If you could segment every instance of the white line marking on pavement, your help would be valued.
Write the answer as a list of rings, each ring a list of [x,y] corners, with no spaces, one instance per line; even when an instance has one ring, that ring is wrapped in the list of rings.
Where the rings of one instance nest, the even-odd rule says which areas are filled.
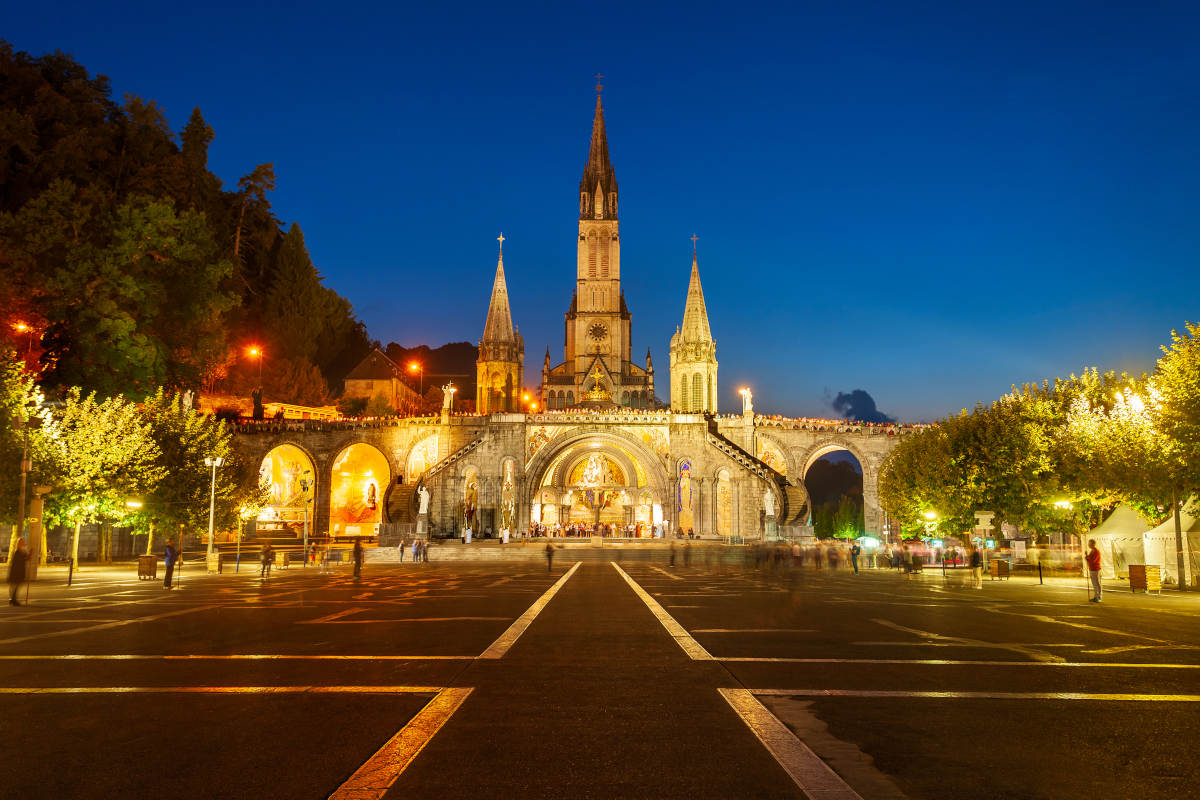
[[[1091,693],[1057,692],[992,692],[970,691],[910,691],[888,690],[818,689],[755,689],[753,694],[764,696],[835,697],[896,698],[965,699],[1032,700],[1082,700],[1152,702],[1200,702],[1200,695],[1184,694]]]
[[[350,607],[327,615],[309,620],[303,620],[297,621],[297,624],[321,624],[330,623],[343,617],[367,610],[365,608],[355,607]]]
[[[504,656],[554,596],[576,571],[582,562],[577,561],[568,571],[539,598],[496,640],[478,657],[482,659],[498,659]]]
[[[384,796],[403,772],[471,693],[472,688],[448,688],[443,690],[373,755],[340,787],[330,796],[329,800],[375,800]]]
[[[791,629],[769,628],[750,628],[738,629],[716,628],[709,628],[707,629],[693,629],[691,633],[780,633],[814,633],[815,629]]]
[[[909,633],[928,641],[960,644],[984,648],[1000,649],[1007,650],[1024,655],[1038,661],[1063,661],[1061,657],[1030,646],[1008,643],[990,643],[964,637],[947,636],[933,632],[907,627],[887,620],[875,618],[871,620],[876,623],[895,630]]]
[[[677,575],[673,574],[662,568],[657,566],[651,565],[650,569],[660,573],[665,576],[673,580],[680,581],[684,580],[683,578]]]
[[[799,739],[746,689],[718,689],[720,693],[810,800],[863,800],[857,793],[804,743]]]
[[[14,644],[34,640],[102,630],[142,622],[157,620],[192,613],[220,608],[220,605],[204,605],[180,609],[164,613],[133,618],[125,620],[41,633],[15,637],[0,640],[0,644]]]
[[[946,666],[1055,667],[1169,669],[1200,669],[1200,664],[1146,663],[1140,662],[1105,662],[1025,661],[953,660],[935,659],[862,659],[816,658],[760,657],[721,657],[716,659],[723,662],[748,662],[818,664],[918,665]]]
[[[692,660],[714,660],[712,655],[683,628],[670,614],[615,562],[610,562],[613,566],[650,610],[676,642]]]
[[[189,654],[162,655],[124,654],[60,654],[56,655],[0,655],[0,660],[197,660],[351,660],[377,661],[398,660],[422,661],[427,660],[474,660],[476,656],[452,655],[435,655],[429,656],[407,655],[338,655],[316,654],[311,655],[299,654],[227,654],[223,655]]]
[[[139,687],[123,686],[101,687],[0,687],[0,694],[134,694],[138,693],[157,694],[180,693],[219,694],[276,694],[309,693],[420,694],[435,694],[442,691],[442,687],[402,686],[367,686],[185,686]]]

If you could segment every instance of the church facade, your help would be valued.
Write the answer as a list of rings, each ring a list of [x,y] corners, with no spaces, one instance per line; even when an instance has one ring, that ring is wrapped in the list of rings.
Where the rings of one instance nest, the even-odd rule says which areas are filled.
[[[648,350],[644,364],[633,361],[632,316],[621,290],[618,184],[608,148],[602,105],[597,96],[589,150],[580,185],[575,289],[565,315],[563,360],[555,365],[547,348],[535,401],[523,398],[524,343],[512,319],[501,248],[479,348],[475,413],[455,414],[448,403],[439,416],[362,421],[266,423],[246,426],[236,442],[251,459],[261,459],[260,481],[270,487],[273,505],[263,512],[268,519],[294,519],[299,507],[320,536],[371,535],[387,523],[419,523],[422,534],[456,537],[469,527],[476,536],[524,531],[535,525],[554,531],[603,528],[644,537],[657,527],[731,542],[799,535],[811,530],[804,476],[818,457],[836,450],[851,451],[862,467],[866,533],[881,536],[887,525],[878,503],[878,473],[884,457],[907,428],[842,421],[769,417],[755,414],[750,390],[742,390],[742,414],[718,415],[718,363],[694,250],[681,321],[669,344],[669,402],[656,402],[655,370]],[[428,492],[427,512],[421,515],[418,498]]]

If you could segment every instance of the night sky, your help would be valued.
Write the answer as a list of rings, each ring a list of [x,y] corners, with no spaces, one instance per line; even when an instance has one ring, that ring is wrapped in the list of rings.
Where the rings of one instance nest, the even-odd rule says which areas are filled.
[[[116,98],[130,92],[160,102],[177,131],[197,104],[216,133],[209,165],[231,187],[258,162],[274,162],[279,181],[272,205],[284,222],[299,221],[317,267],[353,304],[374,338],[410,346],[480,338],[501,230],[514,317],[525,339],[528,383],[537,385],[545,348],[562,361],[563,319],[574,286],[577,186],[588,148],[596,72],[602,72],[609,144],[621,191],[622,271],[638,361],[650,346],[666,400],[669,337],[682,317],[694,231],[718,358],[722,411],[740,409],[737,387],[749,385],[762,412],[830,416],[835,395],[861,388],[892,417],[926,421],[1000,396],[1012,383],[1069,374],[1089,365],[1134,371],[1149,369],[1172,328],[1199,318],[1200,104],[1200,5],[1189,3],[979,3],[575,4],[275,3],[271,4],[15,3],[7,7],[0,36],[35,56],[59,48],[112,80]]]

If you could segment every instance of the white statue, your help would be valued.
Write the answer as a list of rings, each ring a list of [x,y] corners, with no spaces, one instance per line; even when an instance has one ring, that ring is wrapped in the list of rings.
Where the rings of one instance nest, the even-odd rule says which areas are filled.
[[[191,411],[193,407],[194,397],[194,393],[190,388],[182,393],[181,404],[184,411]]]
[[[769,488],[764,492],[763,499],[763,504],[765,513],[767,517],[771,517],[775,516],[775,497],[773,493]]]
[[[752,391],[748,388],[744,388],[740,390],[743,401],[743,414],[753,414],[753,404],[752,400],[753,396]]]
[[[419,515],[427,515],[430,497],[430,492],[423,484],[418,488],[417,492],[419,500]]]

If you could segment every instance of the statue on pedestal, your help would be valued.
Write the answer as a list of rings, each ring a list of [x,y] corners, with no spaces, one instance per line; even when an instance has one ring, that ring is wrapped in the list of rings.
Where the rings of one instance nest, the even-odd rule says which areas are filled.
[[[775,497],[773,493],[769,488],[764,492],[763,499],[763,505],[766,517],[775,517]]]
[[[422,484],[417,491],[419,502],[419,515],[425,515],[428,513],[428,509],[430,498],[430,491]]]

